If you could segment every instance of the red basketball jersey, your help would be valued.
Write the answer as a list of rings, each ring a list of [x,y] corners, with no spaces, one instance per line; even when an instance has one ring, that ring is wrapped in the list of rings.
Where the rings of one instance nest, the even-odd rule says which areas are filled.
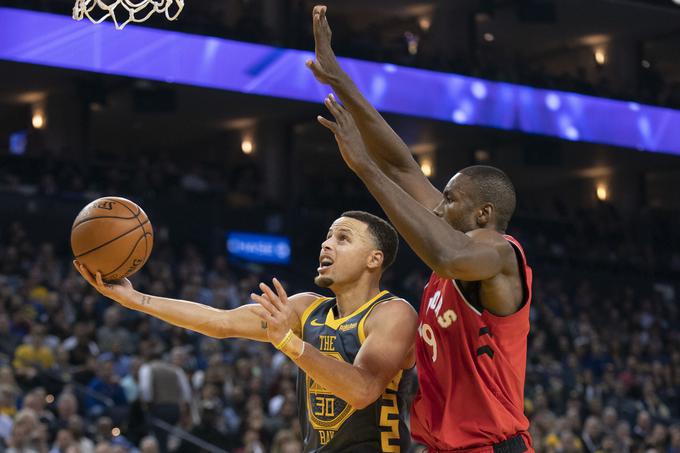
[[[416,354],[419,388],[411,412],[411,428],[414,439],[427,445],[431,451],[475,448],[493,445],[522,432],[527,444],[531,442],[527,432],[529,423],[523,412],[523,402],[531,295],[532,273],[520,244],[510,236],[505,236],[515,250],[520,264],[520,273],[525,283],[525,303],[516,313],[505,317],[496,316],[471,304],[465,298],[454,280],[441,278],[433,273],[424,291],[419,314],[419,334],[416,341]]]

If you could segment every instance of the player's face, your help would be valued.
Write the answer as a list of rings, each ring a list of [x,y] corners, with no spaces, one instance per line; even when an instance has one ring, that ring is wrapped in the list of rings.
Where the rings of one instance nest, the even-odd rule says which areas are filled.
[[[376,249],[368,229],[368,225],[356,219],[345,217],[341,217],[334,222],[328,231],[327,238],[322,244],[319,260],[318,274],[314,281],[318,286],[331,288],[335,285],[340,285],[357,281],[366,270],[376,266],[376,259],[380,260],[378,267],[382,264],[381,259],[377,258],[376,254],[382,255]]]
[[[442,194],[442,199],[439,205],[434,209],[434,213],[443,219],[458,231],[467,232],[478,228],[476,220],[476,207],[473,196],[473,184],[469,177],[458,172],[447,184]]]

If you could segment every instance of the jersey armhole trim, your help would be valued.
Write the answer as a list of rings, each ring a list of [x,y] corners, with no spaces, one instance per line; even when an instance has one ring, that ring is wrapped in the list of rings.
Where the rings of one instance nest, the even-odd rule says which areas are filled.
[[[365,329],[364,325],[366,320],[371,313],[375,308],[383,303],[394,300],[404,300],[394,296],[380,301],[371,306],[362,317],[359,323],[357,330],[358,338],[362,346],[366,338]]]
[[[304,328],[307,320],[313,311],[322,303],[330,299],[330,298],[324,296],[320,296],[315,300],[305,309],[300,317],[301,333],[302,340],[304,341]]]
[[[461,290],[458,286],[456,281],[455,279],[451,279],[451,281],[454,287],[460,296],[461,298],[465,303],[473,312],[479,316],[482,316],[482,313],[469,302]]]

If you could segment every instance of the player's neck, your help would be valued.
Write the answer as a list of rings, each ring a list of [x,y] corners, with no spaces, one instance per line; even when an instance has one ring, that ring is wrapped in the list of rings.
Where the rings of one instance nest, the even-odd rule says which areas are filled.
[[[379,282],[374,279],[362,279],[335,291],[337,306],[340,317],[344,317],[353,313],[357,309],[380,293],[380,287]]]

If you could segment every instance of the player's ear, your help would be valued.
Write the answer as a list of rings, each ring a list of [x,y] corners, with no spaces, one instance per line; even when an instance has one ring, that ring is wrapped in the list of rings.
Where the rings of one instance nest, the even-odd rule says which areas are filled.
[[[371,269],[377,269],[381,267],[384,261],[384,255],[382,251],[378,250],[372,250],[367,260],[367,266]]]
[[[491,218],[494,212],[494,206],[490,203],[486,203],[479,208],[477,215],[477,222],[479,226],[483,227],[487,225],[491,220]]]

